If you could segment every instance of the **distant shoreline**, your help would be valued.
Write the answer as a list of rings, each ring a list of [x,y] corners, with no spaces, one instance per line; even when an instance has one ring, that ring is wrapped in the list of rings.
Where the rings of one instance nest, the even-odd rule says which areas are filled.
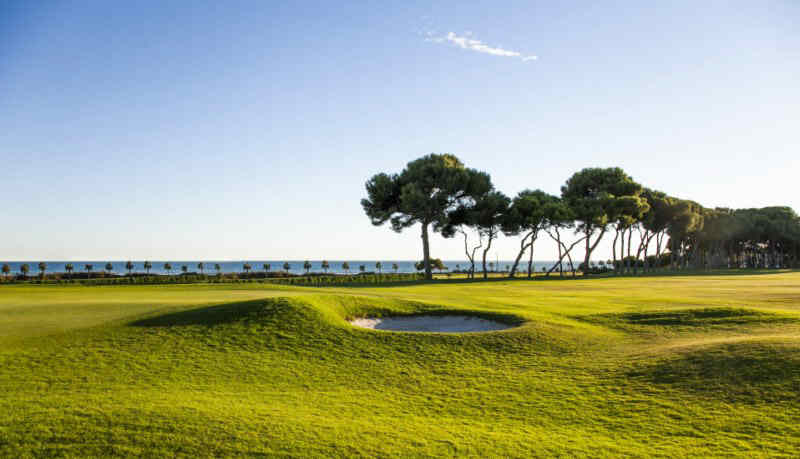
[[[73,264],[73,275],[87,272],[86,265],[92,265],[91,273],[103,272],[114,275],[127,275],[131,273],[137,275],[179,275],[183,273],[182,266],[187,266],[186,273],[202,273],[197,264],[203,263],[202,274],[209,275],[220,274],[237,274],[245,272],[244,265],[250,265],[250,273],[279,272],[287,272],[291,274],[322,273],[347,275],[361,272],[360,266],[364,266],[364,272],[401,273],[418,273],[414,265],[418,261],[406,260],[328,260],[329,268],[324,270],[321,260],[308,260],[311,265],[307,271],[304,267],[305,260],[238,260],[234,261],[202,260],[129,260],[134,266],[132,270],[126,269],[127,260],[60,260],[0,261],[0,263],[8,263],[13,274],[19,274],[21,266],[25,264],[29,266],[29,276],[39,275],[38,263],[42,262],[46,264],[46,274],[60,274],[69,275],[66,269],[67,264]],[[470,263],[464,260],[443,260],[447,271],[461,271],[469,269]],[[487,268],[492,271],[505,271],[507,266],[513,266],[513,260],[487,260]],[[534,261],[534,271],[541,271],[542,267],[550,267],[557,261]],[[528,261],[521,261],[518,269],[527,272]],[[482,271],[482,263],[476,259],[475,271]],[[152,265],[148,272],[143,268],[146,261]],[[164,266],[167,262],[172,266],[168,272]],[[343,262],[350,264],[347,271],[342,266]],[[288,271],[283,268],[285,262],[290,264]],[[107,263],[111,264],[111,270],[104,269]],[[378,262],[382,263],[380,269],[375,266]],[[220,271],[215,270],[215,265],[220,265]],[[269,264],[269,270],[264,269],[265,264]],[[392,266],[396,264],[397,270]]]

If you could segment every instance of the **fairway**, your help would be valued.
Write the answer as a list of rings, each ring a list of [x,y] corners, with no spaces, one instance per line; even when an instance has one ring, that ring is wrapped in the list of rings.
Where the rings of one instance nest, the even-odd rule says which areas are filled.
[[[291,287],[257,283],[135,286],[0,285],[0,456],[280,456],[324,457],[379,456],[473,456],[478,457],[597,456],[680,457],[685,456],[796,457],[800,452],[800,272],[746,272],[734,274],[577,279],[472,281],[457,279],[407,285],[329,288]],[[501,331],[462,334],[404,333],[353,327],[348,319],[405,315],[468,314],[515,326]]]

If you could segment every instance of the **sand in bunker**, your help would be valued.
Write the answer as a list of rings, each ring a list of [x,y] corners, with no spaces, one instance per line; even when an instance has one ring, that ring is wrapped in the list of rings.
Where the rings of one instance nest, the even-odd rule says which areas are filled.
[[[438,332],[453,333],[474,332],[493,331],[507,329],[514,326],[477,317],[460,315],[449,315],[447,316],[419,316],[372,318],[361,318],[350,321],[351,324],[360,327],[372,329],[413,332]]]

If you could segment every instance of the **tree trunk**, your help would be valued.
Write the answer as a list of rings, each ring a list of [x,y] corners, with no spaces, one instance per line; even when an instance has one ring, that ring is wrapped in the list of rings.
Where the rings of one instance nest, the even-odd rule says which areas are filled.
[[[670,261],[669,266],[670,266],[669,270],[671,271],[675,270],[676,257],[675,252],[676,254],[675,245],[671,239],[670,241]]]
[[[478,249],[482,247],[482,239],[479,233],[479,246],[473,247],[471,253],[468,247],[468,237],[466,231],[461,231],[464,236],[464,241],[465,253],[470,262],[469,278],[474,279],[475,265],[474,259],[475,257],[475,253]]]
[[[468,240],[467,233],[463,231],[465,253],[471,264],[471,265],[468,276],[471,278],[471,273],[473,272],[474,268],[474,261],[472,257],[470,257],[470,255],[468,247]]]
[[[576,268],[574,267],[573,260],[572,260],[570,252],[567,252],[566,254],[568,258],[568,263],[569,261],[570,268],[572,275],[573,278],[577,277],[576,276]]]
[[[532,237],[530,243],[527,243],[528,238],[534,235],[535,230],[530,232],[524,236],[520,243],[520,249],[509,274],[509,278],[514,278],[518,268],[519,263],[525,251],[528,247],[532,247],[533,242],[535,241],[535,237]]]
[[[432,275],[430,261],[429,243],[428,224],[427,222],[422,222],[421,236],[423,243],[423,258],[425,273],[425,280],[432,280]]]
[[[571,256],[571,252],[579,243],[583,241],[583,237],[575,241],[568,247],[566,245],[560,238],[560,232],[556,227],[554,230],[557,236],[554,236],[550,231],[546,231],[551,238],[551,239],[555,240],[560,248],[559,251],[559,259],[553,266],[550,270],[550,272],[557,267],[561,265],[564,257],[567,257],[573,277],[575,277],[575,270]],[[563,247],[563,253],[560,251]],[[563,268],[561,271],[563,276]]]
[[[486,267],[486,256],[491,247],[494,236],[493,232],[490,231],[488,235],[487,247],[483,250],[482,257],[483,278],[488,280],[488,275]]]
[[[656,235],[656,269],[660,268],[661,258],[660,260],[661,254],[661,250],[663,237],[664,233],[660,231],[660,233]]]
[[[528,277],[529,279],[533,277],[533,260],[534,248],[533,243],[535,239],[535,238],[531,240],[529,257],[528,266]]]
[[[591,233],[588,227],[585,231],[586,237],[586,251],[585,258],[584,262],[586,271],[588,272],[584,272],[584,275],[588,275],[589,265],[591,255],[598,245],[607,230],[607,226],[603,226],[598,236],[593,244],[590,244],[590,237]]]
[[[587,228],[585,231],[585,250],[584,267],[584,271],[583,275],[586,276],[588,275],[589,267],[589,263],[591,254],[590,241],[590,231],[587,226]]]
[[[649,246],[652,240],[655,235],[655,233],[648,231],[646,239],[644,240],[643,249],[643,254],[644,272],[653,272],[653,265],[650,263],[648,254],[649,250]]]
[[[626,266],[628,266],[628,272],[630,273],[635,270],[635,264],[632,268],[630,265],[631,261],[631,248],[632,232],[633,228],[631,227],[626,231],[628,232],[627,239],[627,247]]]
[[[563,277],[563,267],[562,260],[563,258],[562,253],[562,249],[560,244],[560,240],[558,246],[558,251],[559,257],[557,265],[558,265],[559,269],[559,277]]]
[[[639,241],[637,249],[636,258],[636,268],[638,272],[638,261],[642,255],[642,251],[645,250],[646,252],[646,241],[648,234],[647,230],[642,231],[642,227],[637,227],[637,231],[639,232]],[[642,261],[642,271],[645,272],[647,271],[647,264],[646,253]]]

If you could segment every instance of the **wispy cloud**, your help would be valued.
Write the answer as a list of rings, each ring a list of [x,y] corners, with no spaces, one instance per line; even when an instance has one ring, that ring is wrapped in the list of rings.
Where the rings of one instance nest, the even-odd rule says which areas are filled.
[[[539,59],[536,55],[526,55],[518,51],[510,50],[499,47],[490,46],[480,40],[471,37],[471,33],[469,32],[462,36],[460,36],[453,32],[448,32],[446,35],[440,36],[428,31],[426,40],[433,43],[450,44],[460,48],[496,56],[517,58],[525,62]]]

